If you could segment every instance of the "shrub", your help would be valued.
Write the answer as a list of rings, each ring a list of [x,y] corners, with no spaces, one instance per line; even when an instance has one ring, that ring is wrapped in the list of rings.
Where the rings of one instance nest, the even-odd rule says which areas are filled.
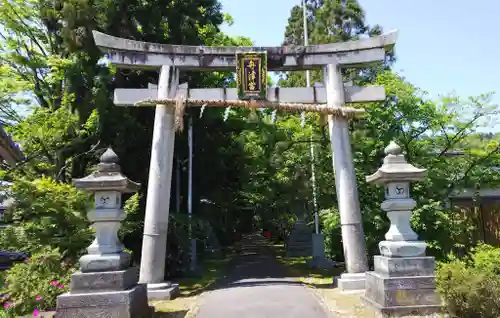
[[[481,245],[472,252],[468,259],[460,260],[454,260],[446,264],[440,264],[437,275],[437,287],[446,304],[448,311],[452,316],[463,318],[469,317],[496,318],[500,317],[500,277],[499,273],[500,265],[498,261],[500,256],[500,249],[485,245]]]
[[[321,211],[320,212],[320,218],[322,223],[323,231],[325,238],[325,255],[333,260],[339,261],[343,261],[343,252],[341,232],[340,216],[337,209],[326,209]]]
[[[482,244],[477,247],[471,257],[474,265],[478,270],[482,270],[493,273],[493,274],[500,275],[500,249],[486,244]]]
[[[39,253],[33,255],[31,259],[15,265],[6,272],[4,285],[2,288],[2,294],[7,295],[8,299],[4,301],[4,308],[19,315],[31,314],[36,310],[41,311],[54,309],[56,306],[56,297],[66,291],[71,271],[71,267],[63,262],[61,262],[62,255],[56,250],[47,249]]]
[[[34,254],[42,247],[48,246],[54,249],[58,249],[64,256],[75,261],[90,243],[92,238],[92,231],[86,218],[86,206],[89,201],[89,195],[69,185],[54,180],[50,178],[43,177],[32,181],[21,178],[15,180],[10,190],[10,195],[14,200],[13,206],[5,218],[11,225],[0,239],[0,247],[5,250],[14,251],[21,251]]]

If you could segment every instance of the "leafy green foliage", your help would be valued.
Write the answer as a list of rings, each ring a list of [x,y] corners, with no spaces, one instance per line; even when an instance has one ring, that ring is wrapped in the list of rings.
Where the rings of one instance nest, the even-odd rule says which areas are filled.
[[[91,242],[92,232],[86,217],[86,210],[89,199],[88,195],[67,184],[62,183],[43,177],[32,181],[21,178],[15,180],[10,191],[10,195],[14,202],[10,212],[6,214],[6,221],[11,224],[6,228],[0,242],[0,246],[5,250],[37,253],[41,248],[48,247],[59,250],[64,258],[74,262]]]
[[[54,310],[56,306],[56,297],[64,292],[68,290],[69,279],[71,268],[68,264],[61,262],[62,255],[57,250],[45,249],[33,255],[30,260],[15,265],[6,272],[4,285],[1,292],[8,295],[9,299],[9,312],[13,312],[19,315],[31,315],[35,309],[41,311],[48,310]]]
[[[125,220],[121,223],[122,225],[118,233],[119,237],[122,239],[130,235],[133,235],[137,228],[143,228],[143,218],[141,214],[141,201],[142,197],[139,193],[135,193],[125,200],[123,207],[126,216]]]
[[[93,2],[75,0],[55,1],[40,0],[20,1],[0,0],[0,121],[17,123],[11,130],[15,139],[20,142],[27,159],[13,171],[5,166],[1,176],[13,181],[20,175],[29,180],[35,180],[44,175],[69,184],[72,178],[85,176],[96,162],[96,156],[104,147],[111,146],[124,159],[121,163],[124,173],[133,180],[147,185],[148,168],[153,122],[153,109],[116,108],[112,103],[112,90],[116,87],[144,87],[157,80],[157,71],[126,71],[98,64],[103,54],[94,44],[91,31],[98,30],[115,36],[162,43],[200,45],[249,45],[252,41],[243,37],[230,37],[220,32],[219,27],[222,23],[232,23],[232,18],[220,12],[220,4],[215,0],[194,0],[179,2],[159,0],[144,2],[132,0],[117,4],[109,1]],[[127,245],[139,256],[145,198],[135,200],[122,233]],[[209,87],[231,85],[233,74],[216,72],[210,73],[181,73],[181,82],[189,81],[190,87]],[[183,158],[186,154],[186,134],[180,135],[175,157]],[[210,144],[210,136],[203,135],[197,140],[217,149],[217,144]],[[31,114],[19,114],[22,106],[36,108]],[[220,124],[220,112],[216,111],[218,117],[212,125]],[[34,206],[39,198],[31,198]],[[222,192],[227,190],[218,188],[214,190]],[[50,224],[61,228],[62,224]]]
[[[354,123],[350,125],[353,154],[367,246],[369,256],[378,254],[378,244],[389,227],[385,214],[380,208],[380,203],[384,200],[383,189],[366,183],[365,177],[378,169],[384,156],[383,150],[391,140],[396,140],[403,148],[408,161],[416,166],[428,169],[428,176],[424,182],[413,184],[412,189],[412,196],[418,203],[412,221],[413,227],[430,246],[430,252],[440,259],[445,259],[450,252],[461,253],[467,248],[472,246],[472,234],[477,226],[470,218],[454,212],[447,206],[448,196],[455,190],[466,188],[473,188],[479,185],[490,188],[498,185],[498,175],[493,168],[499,161],[499,137],[479,138],[479,131],[489,124],[488,118],[495,118],[498,114],[498,108],[490,103],[490,95],[485,95],[464,100],[451,96],[435,101],[429,99],[426,94],[396,74],[389,72],[381,72],[374,83],[385,86],[387,97],[386,102],[362,105],[368,111],[361,123]],[[323,148],[317,147],[318,154],[316,164],[320,208],[326,208],[333,205],[335,210],[336,203],[331,197],[335,196],[334,181],[335,177],[331,171],[331,158],[328,142]],[[310,158],[307,147],[294,147],[290,164],[304,171],[311,171],[303,159]],[[310,183],[294,184],[294,193],[300,193],[305,197],[311,198],[310,192],[306,191]],[[289,127],[290,136],[297,136],[308,129],[301,129],[296,118],[295,125]],[[326,238],[327,242],[338,242],[338,238],[325,223],[324,231],[333,238]],[[321,121],[313,118],[308,120],[309,124],[321,127]],[[281,117],[277,123],[278,127],[286,122],[290,122],[290,117]],[[275,157],[277,161],[285,158],[286,152],[278,152]],[[316,136],[324,136],[324,132],[313,127]],[[448,155],[459,151],[462,155]],[[332,256],[340,254],[331,250]]]
[[[497,275],[500,275],[500,248],[499,248],[484,244],[481,244],[475,248],[473,253],[471,256],[471,260],[474,265],[474,267],[481,271],[490,272]]]
[[[322,44],[342,42],[346,41],[359,39],[364,36],[375,36],[382,34],[382,29],[378,24],[372,27],[367,24],[365,20],[365,12],[357,0],[338,1],[336,0],[306,0],[306,10],[309,44]],[[291,10],[284,36],[284,44],[297,46],[304,45],[303,7],[296,5]],[[394,55],[392,52],[388,54],[387,62],[364,70],[348,69],[344,70],[344,75],[347,80],[354,80],[354,84],[373,82],[376,76],[381,70],[386,69],[395,61]],[[305,72],[287,72],[280,75],[278,85],[282,87],[301,87],[306,85],[306,81]],[[313,70],[311,73],[311,83],[323,83],[322,70]]]
[[[90,142],[94,140],[95,135],[98,131],[99,119],[97,112],[93,112],[85,122],[81,123],[79,117],[66,109],[62,108],[53,111],[45,108],[36,108],[27,118],[10,129],[15,139],[19,140],[24,153],[28,157],[28,161],[21,166],[23,174],[33,178],[39,175],[46,175],[62,181],[68,180],[76,173],[85,173],[86,169],[86,165],[81,165],[78,159],[89,154],[81,150],[86,150]]]
[[[325,253],[327,257],[333,260],[338,261],[343,261],[343,251],[341,231],[340,215],[337,209],[323,209],[320,213],[321,222],[325,239]]]
[[[500,315],[500,281],[498,259],[500,256],[500,248],[495,248],[491,246],[481,245],[470,254],[470,259],[462,260],[455,260],[447,264],[442,264],[439,268],[437,276],[438,290],[447,305],[447,309],[453,317],[476,317],[495,318]]]

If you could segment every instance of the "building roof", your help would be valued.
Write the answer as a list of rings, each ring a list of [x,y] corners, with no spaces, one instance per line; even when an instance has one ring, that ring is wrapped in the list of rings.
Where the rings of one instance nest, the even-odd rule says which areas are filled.
[[[484,198],[500,198],[500,189],[498,188],[493,188],[489,189],[481,189],[477,190],[473,189],[464,189],[460,191],[453,192],[449,197],[452,199],[472,199],[477,191],[478,196]]]
[[[24,155],[21,150],[18,144],[14,142],[9,134],[4,130],[2,126],[0,126],[0,159],[3,160],[13,167],[20,161],[24,159]]]

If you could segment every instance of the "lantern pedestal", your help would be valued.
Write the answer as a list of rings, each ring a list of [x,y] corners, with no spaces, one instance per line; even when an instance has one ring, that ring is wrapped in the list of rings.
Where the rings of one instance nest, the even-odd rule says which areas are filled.
[[[93,272],[115,270],[122,270],[130,267],[131,255],[125,252],[121,252],[116,254],[90,255],[85,255],[80,258],[81,270],[83,272]]]
[[[392,257],[416,257],[425,256],[425,252],[427,247],[426,243],[422,241],[381,241],[379,244],[379,249],[381,254],[385,256]]]
[[[399,146],[393,142],[385,150],[386,156],[382,167],[374,174],[366,178],[368,182],[385,186],[385,199],[380,206],[386,212],[390,222],[390,229],[385,235],[386,240],[379,242],[379,248],[381,255],[374,256],[374,271],[366,272],[366,285],[365,294],[362,298],[364,302],[376,309],[378,313],[384,316],[397,316],[430,314],[439,312],[442,308],[440,298],[436,291],[435,272],[435,257],[424,256],[427,246],[425,242],[418,240],[418,236],[411,227],[410,220],[412,213],[412,209],[416,206],[416,202],[410,198],[410,182],[423,180],[427,170],[416,168],[407,162]]]
[[[441,311],[440,299],[436,291],[435,278],[435,261],[434,257],[398,257],[374,256],[374,261],[375,271],[366,273],[366,287],[365,294],[362,298],[364,302],[372,306],[383,315],[398,316],[402,316],[416,314],[431,314]]]
[[[71,292],[62,295],[57,298],[57,317],[131,317],[147,318],[151,317],[153,310],[148,304],[146,285],[137,285],[138,275],[138,268],[128,268],[127,270],[88,273],[78,272],[71,276]]]

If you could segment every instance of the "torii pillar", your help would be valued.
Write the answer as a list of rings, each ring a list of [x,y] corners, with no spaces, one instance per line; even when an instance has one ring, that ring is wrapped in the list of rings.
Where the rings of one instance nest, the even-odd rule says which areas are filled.
[[[328,120],[330,136],[338,206],[340,217],[343,249],[347,273],[343,273],[340,277],[333,278],[335,282],[341,290],[361,290],[365,288],[365,273],[368,269],[364,233],[362,223],[356,179],[347,120],[343,117],[329,115]],[[345,102],[343,78],[338,64],[328,64],[324,69],[324,76],[328,107],[345,107]]]
[[[175,116],[174,106],[157,105],[155,111],[155,118],[154,123],[146,205],[139,283],[148,284],[148,299],[169,299],[176,296],[179,291],[178,285],[165,281],[166,246],[168,229],[173,159],[175,140],[175,127],[174,122]],[[175,97],[179,84],[179,70],[169,66],[161,66],[157,94],[159,100]]]

